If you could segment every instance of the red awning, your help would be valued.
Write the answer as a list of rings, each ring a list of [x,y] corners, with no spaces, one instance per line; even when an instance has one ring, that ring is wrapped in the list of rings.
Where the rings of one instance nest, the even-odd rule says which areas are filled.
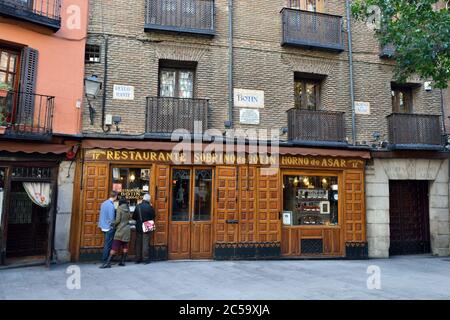
[[[280,155],[292,155],[315,156],[339,157],[354,157],[366,159],[370,159],[370,152],[368,151],[353,150],[337,149],[326,149],[312,148],[290,147],[280,147]]]
[[[16,142],[6,141],[0,141],[0,151],[5,151],[13,153],[20,152],[29,153],[27,154],[34,153],[47,154],[51,153],[56,154],[63,154],[68,152],[72,149],[72,145],[57,144],[35,143]]]
[[[157,141],[141,141],[107,140],[99,140],[90,139],[82,141],[82,147],[86,149],[112,149],[139,150],[170,151],[179,143],[169,141],[165,142]],[[333,157],[353,157],[366,159],[370,159],[370,152],[368,151],[337,149],[304,148],[298,147],[279,147],[279,154],[284,155],[322,156]],[[203,144],[203,149],[209,145],[207,144]],[[250,146],[246,146],[247,153]],[[268,150],[270,153],[270,146]],[[223,149],[225,152],[225,147]]]

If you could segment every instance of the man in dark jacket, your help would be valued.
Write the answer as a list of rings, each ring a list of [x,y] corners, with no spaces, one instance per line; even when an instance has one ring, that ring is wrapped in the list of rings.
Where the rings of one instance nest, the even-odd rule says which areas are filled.
[[[133,218],[136,222],[136,249],[135,247],[136,255],[136,259],[135,263],[140,263],[144,261],[145,264],[150,263],[149,250],[149,244],[151,232],[144,233],[142,227],[142,222],[151,220],[155,221],[155,213],[154,209],[151,204],[151,198],[149,194],[145,194],[142,202],[138,205],[136,207],[133,214]]]

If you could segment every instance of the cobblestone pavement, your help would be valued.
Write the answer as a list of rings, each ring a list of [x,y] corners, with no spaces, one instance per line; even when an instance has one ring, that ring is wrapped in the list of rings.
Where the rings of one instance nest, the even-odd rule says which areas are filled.
[[[210,299],[298,299],[450,299],[450,258],[423,256],[409,256],[386,259],[379,259],[356,261],[333,260],[245,261],[172,261],[156,262],[146,265],[129,263],[124,267],[114,266],[110,269],[99,269],[99,264],[90,263],[54,265],[48,270],[43,266],[0,270],[0,299],[195,299],[205,300]],[[372,272],[379,270],[380,289],[369,289],[367,283],[372,287],[376,286],[377,274]],[[78,273],[69,273],[80,269],[80,282],[74,281]]]

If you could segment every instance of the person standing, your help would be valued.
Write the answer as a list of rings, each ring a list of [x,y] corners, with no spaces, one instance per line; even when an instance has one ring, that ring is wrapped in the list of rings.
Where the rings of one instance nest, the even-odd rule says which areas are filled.
[[[100,268],[110,268],[112,259],[122,248],[122,257],[119,266],[125,266],[128,250],[128,244],[130,240],[131,234],[131,228],[129,222],[131,218],[130,210],[128,205],[128,201],[124,197],[120,197],[119,201],[119,205],[117,210],[115,222],[115,231],[114,238],[110,252],[107,261]]]
[[[117,199],[118,193],[115,191],[111,191],[109,199],[108,199],[102,203],[100,210],[99,224],[98,225],[102,231],[104,235],[104,245],[102,257],[102,264],[106,263],[111,249],[115,231],[114,227],[115,217],[115,210],[114,203]]]
[[[151,204],[151,197],[149,194],[145,194],[141,203],[138,205],[136,207],[133,214],[133,218],[136,222],[136,259],[135,263],[139,263],[143,262],[146,264],[150,263],[149,250],[150,232],[144,233],[142,226],[142,222],[151,220],[155,221],[155,212],[153,207]]]

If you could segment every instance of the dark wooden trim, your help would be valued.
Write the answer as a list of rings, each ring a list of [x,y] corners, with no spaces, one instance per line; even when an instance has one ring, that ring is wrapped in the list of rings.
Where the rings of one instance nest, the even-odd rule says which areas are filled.
[[[52,200],[51,198],[52,203],[49,209],[48,234],[47,246],[46,261],[46,267],[49,268],[53,256],[54,240],[56,220],[57,208],[57,202],[58,184],[57,186],[59,168],[55,167],[52,171],[53,176],[52,183]]]
[[[81,226],[82,216],[80,210],[80,205],[82,200],[81,195],[82,195],[81,182],[83,170],[83,164],[80,158],[76,163],[74,179],[74,188],[72,204],[72,210],[70,228],[69,249],[71,257],[71,261],[76,261],[79,256],[80,243],[81,235]]]
[[[432,151],[421,151],[406,150],[402,151],[371,151],[371,157],[373,158],[388,159],[399,158],[406,159],[404,158],[423,159],[446,159],[450,158],[450,152]]]

